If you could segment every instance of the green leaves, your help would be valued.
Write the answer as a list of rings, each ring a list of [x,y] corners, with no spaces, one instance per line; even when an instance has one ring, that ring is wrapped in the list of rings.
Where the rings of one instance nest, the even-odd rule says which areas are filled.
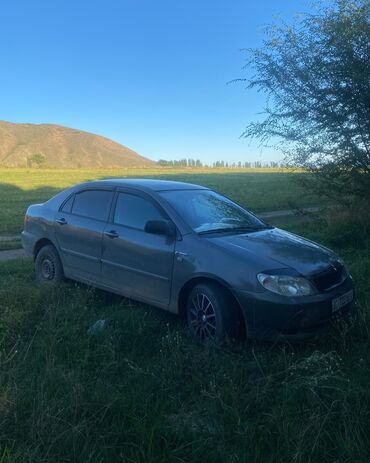
[[[370,3],[365,0],[335,0],[330,6],[322,8],[318,6],[315,14],[302,14],[293,25],[274,25],[267,28],[263,49],[247,50],[249,64],[254,70],[254,75],[246,80],[249,87],[264,92],[268,97],[263,120],[249,123],[244,133],[244,137],[256,137],[262,144],[273,143],[285,154],[288,164],[302,167],[322,176],[322,180],[330,190],[334,172],[336,181],[340,176],[342,184],[353,185],[350,193],[361,196],[368,195],[370,190]]]

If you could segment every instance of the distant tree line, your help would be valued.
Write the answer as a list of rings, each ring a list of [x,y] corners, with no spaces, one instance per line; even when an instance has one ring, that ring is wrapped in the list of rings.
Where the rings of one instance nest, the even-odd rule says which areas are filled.
[[[276,168],[283,167],[282,163],[274,161],[247,161],[229,162],[221,160],[222,161],[217,161],[212,163],[209,167],[222,168]]]
[[[244,161],[232,162],[221,160],[219,160],[209,164],[207,163],[202,163],[199,159],[187,158],[177,160],[165,160],[161,159],[156,163],[161,166],[182,167],[200,167],[223,168],[240,168],[238,169],[247,168],[279,168],[284,166],[281,162],[271,161]]]
[[[189,167],[201,167],[203,166],[202,162],[199,159],[195,160],[197,159],[187,158],[189,159],[183,158],[185,159],[175,160],[165,160],[161,159],[156,163],[162,166],[170,166]]]

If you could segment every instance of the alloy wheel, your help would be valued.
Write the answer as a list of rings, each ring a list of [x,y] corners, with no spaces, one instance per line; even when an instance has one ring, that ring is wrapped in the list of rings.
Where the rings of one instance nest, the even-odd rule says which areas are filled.
[[[206,294],[202,293],[198,293],[192,298],[190,307],[189,316],[189,324],[194,333],[196,337],[200,338],[202,341],[208,339],[214,338],[216,334],[216,316],[215,311],[213,305],[211,301]]]

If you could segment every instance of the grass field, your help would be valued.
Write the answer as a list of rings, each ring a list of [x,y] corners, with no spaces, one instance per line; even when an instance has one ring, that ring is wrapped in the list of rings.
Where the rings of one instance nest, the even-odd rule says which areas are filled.
[[[182,322],[170,314],[81,286],[68,283],[54,291],[35,287],[32,262],[16,261],[0,265],[0,459],[1,463],[50,462],[210,462],[214,463],[237,462],[369,462],[370,397],[369,316],[370,285],[367,276],[370,271],[370,238],[359,229],[346,227],[341,235],[322,221],[291,226],[293,230],[335,248],[345,259],[356,281],[358,313],[354,328],[341,330],[311,345],[296,346],[250,343],[223,348],[197,346],[190,338]],[[88,328],[98,319],[108,319],[107,329],[98,334],[88,334]]]
[[[247,463],[370,462],[370,360],[369,353],[370,331],[370,237],[364,226],[331,220],[299,221],[290,218],[285,224],[290,230],[322,243],[335,250],[344,258],[356,282],[356,317],[352,328],[344,326],[318,342],[299,346],[279,345],[251,342],[230,345],[224,348],[197,345],[189,336],[183,322],[171,314],[76,284],[67,283],[54,290],[36,287],[32,262],[28,260],[0,263],[0,463],[49,462],[128,462],[157,463],[178,462]],[[306,194],[292,179],[295,174],[266,172],[164,171],[132,171],[129,175],[180,179],[211,186],[256,211],[320,204],[317,199]],[[2,169],[0,173],[0,231],[10,233],[20,230],[26,204],[44,200],[67,186],[87,179],[128,175],[122,172],[102,171],[31,171]],[[87,329],[100,319],[108,320],[106,328],[101,333],[89,334]]]
[[[96,179],[118,177],[143,177],[169,179],[184,181],[200,184],[214,189],[230,197],[251,210],[258,212],[316,205],[322,204],[323,200],[307,193],[299,184],[299,179],[302,174],[277,171],[271,169],[256,171],[256,169],[235,171],[216,169],[186,170],[166,169],[116,170],[56,170],[24,169],[10,169],[0,168],[0,233],[18,233],[22,228],[24,213],[28,206],[33,203],[43,202],[63,189],[80,182]]]

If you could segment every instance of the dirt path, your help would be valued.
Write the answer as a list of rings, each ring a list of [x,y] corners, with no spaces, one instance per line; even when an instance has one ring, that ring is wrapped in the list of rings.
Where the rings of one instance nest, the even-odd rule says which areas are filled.
[[[319,207],[310,207],[308,208],[303,208],[299,211],[295,210],[281,210],[266,212],[262,212],[260,213],[256,212],[255,214],[262,219],[272,218],[287,217],[302,214],[307,214],[319,212],[323,209]]]
[[[290,217],[298,214],[297,210],[278,210],[276,211],[263,212],[259,213],[257,211],[256,215],[262,219],[266,219],[286,217]],[[12,250],[0,251],[0,262],[8,261],[20,258],[28,257],[22,249],[16,249]],[[0,235],[0,241],[11,241],[19,239],[21,235]],[[319,212],[322,209],[318,207],[312,207],[308,208],[303,208],[299,213],[307,213],[307,214]]]
[[[20,258],[28,257],[23,249],[15,249],[17,250],[12,250],[0,251],[0,262],[8,261]]]
[[[20,234],[16,234],[18,235],[0,235],[0,240],[1,242],[12,241],[20,239]]]

